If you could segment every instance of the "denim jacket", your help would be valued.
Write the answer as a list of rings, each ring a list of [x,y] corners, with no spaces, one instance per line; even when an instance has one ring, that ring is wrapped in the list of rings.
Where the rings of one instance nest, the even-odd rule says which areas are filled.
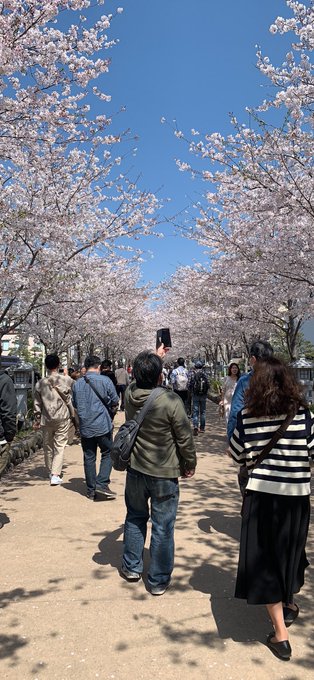
[[[109,432],[113,429],[112,421],[106,408],[95,393],[89,384],[82,377],[75,382],[73,389],[73,403],[77,411],[79,419],[81,435],[86,438],[90,438],[103,435]],[[92,371],[87,373],[88,380],[92,383],[103,398],[109,408],[118,403],[118,397],[114,386],[112,382],[109,378]]]
[[[237,422],[237,414],[241,411],[244,406],[244,398],[245,392],[248,388],[252,373],[253,372],[249,372],[249,373],[242,375],[237,382],[236,386],[231,403],[231,408],[227,428],[228,439],[230,440],[232,436],[236,426]]]

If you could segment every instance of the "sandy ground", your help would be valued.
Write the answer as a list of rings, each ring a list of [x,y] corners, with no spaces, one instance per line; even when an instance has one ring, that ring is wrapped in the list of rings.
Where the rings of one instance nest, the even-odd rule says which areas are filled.
[[[206,434],[197,437],[198,465],[196,478],[181,482],[181,496],[176,528],[176,556],[172,587],[161,597],[152,597],[147,590],[145,580],[135,584],[126,583],[117,573],[121,561],[124,514],[124,473],[113,472],[111,486],[118,494],[117,500],[90,502],[86,498],[80,445],[67,447],[63,487],[50,487],[43,465],[43,453],[39,452],[4,478],[0,490],[0,520],[6,523],[0,533],[1,552],[0,635],[0,677],[12,680],[75,680],[95,678],[121,680],[161,678],[165,680],[190,679],[240,680],[245,678],[299,680],[313,678],[314,653],[312,620],[313,602],[312,594],[313,570],[308,569],[306,584],[297,599],[302,613],[290,631],[293,656],[289,663],[277,660],[265,646],[265,639],[271,627],[263,607],[253,607],[233,598],[240,528],[240,501],[234,466],[224,454],[226,446],[223,423],[218,419],[216,407],[209,403]],[[308,542],[309,558],[313,553],[313,531]],[[146,564],[149,557],[146,547]]]

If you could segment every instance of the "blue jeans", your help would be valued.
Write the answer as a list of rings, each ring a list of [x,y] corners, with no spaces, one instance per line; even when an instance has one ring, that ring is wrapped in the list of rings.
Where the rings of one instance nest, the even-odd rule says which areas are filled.
[[[124,545],[123,564],[127,570],[141,574],[143,570],[143,553],[147,530],[147,523],[150,516],[152,524],[150,550],[150,564],[148,574],[148,582],[150,586],[164,585],[170,581],[174,563],[174,529],[179,497],[179,486],[177,478],[159,478],[150,476],[129,468],[127,472],[125,498],[127,512],[124,530]]]
[[[193,413],[192,417],[193,421],[193,426],[195,429],[198,428],[199,419],[200,417],[200,429],[203,430],[205,429],[206,409],[206,395],[197,395],[193,394]]]
[[[110,483],[110,476],[112,465],[110,454],[112,436],[112,432],[109,432],[102,435],[89,438],[81,437],[81,443],[84,455],[84,467],[87,490],[88,494],[93,495],[96,490],[96,485],[101,488],[103,488]],[[97,447],[100,448],[101,457],[98,475],[96,473],[96,465]]]

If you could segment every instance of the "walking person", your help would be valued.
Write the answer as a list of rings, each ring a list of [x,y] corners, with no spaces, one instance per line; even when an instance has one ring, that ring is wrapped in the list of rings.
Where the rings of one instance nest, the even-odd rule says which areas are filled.
[[[257,362],[245,396],[245,407],[238,415],[236,427],[230,442],[232,459],[239,465],[246,465],[249,474],[242,523],[239,561],[235,597],[246,599],[248,604],[265,604],[275,630],[267,637],[267,645],[280,659],[289,660],[292,653],[287,629],[299,615],[299,609],[294,600],[294,595],[299,592],[304,583],[304,573],[308,563],[305,550],[310,516],[310,459],[314,460],[314,419],[309,411],[303,395],[303,388],[296,380],[291,368],[278,359],[270,357],[266,362]],[[277,441],[273,440],[277,429]]]
[[[181,398],[186,409],[188,394],[188,372],[185,366],[185,361],[183,357],[179,357],[177,361],[177,367],[172,370],[170,377],[170,383],[173,387],[173,391]]]
[[[234,362],[230,362],[228,369],[228,375],[224,378],[222,390],[222,397],[219,406],[223,407],[223,412],[226,422],[226,427],[229,419],[231,405],[233,394],[235,390],[237,382],[241,375],[239,365]]]
[[[249,352],[249,362],[251,369],[248,373],[243,374],[238,380],[233,394],[227,428],[228,439],[230,440],[236,425],[238,412],[242,409],[244,405],[245,393],[248,387],[255,368],[259,362],[263,362],[273,356],[273,349],[269,342],[261,340],[257,340],[252,343]]]
[[[71,424],[72,402],[72,387],[74,382],[70,377],[59,372],[60,360],[56,354],[48,354],[45,359],[45,365],[48,373],[47,377],[41,379],[36,383],[34,397],[34,429],[42,428],[43,434],[43,447],[46,467],[50,478],[50,486],[59,486],[62,482],[61,476],[64,457],[64,449],[67,444],[70,425]]]
[[[116,493],[109,488],[112,465],[110,455],[113,425],[112,420],[113,414],[118,406],[118,396],[111,379],[100,374],[101,359],[97,356],[91,355],[86,358],[84,364],[86,371],[85,375],[80,378],[75,382],[73,390],[73,403],[77,411],[79,423],[84,460],[84,467],[87,490],[87,498],[94,501],[98,494],[108,499],[115,499]],[[97,448],[100,449],[101,459],[98,475],[96,471]]]
[[[124,550],[121,569],[121,575],[128,581],[138,581],[141,577],[143,569],[143,553],[149,517],[152,523],[150,550],[150,562],[148,570],[148,582],[150,593],[156,596],[163,595],[169,586],[174,563],[174,529],[179,497],[179,486],[178,477],[190,478],[195,474],[196,460],[195,447],[189,422],[181,399],[172,391],[165,388],[156,399],[141,426],[132,452],[126,480],[125,497],[127,511],[124,533]],[[125,403],[127,419],[132,419],[137,411],[142,407],[153,389],[162,383],[162,361],[154,352],[144,351],[136,357],[133,368],[135,380],[127,389]]]
[[[17,428],[17,405],[15,389],[11,378],[4,369],[0,367],[0,478],[5,471],[9,461],[10,455],[9,451],[11,442],[13,441]],[[0,529],[4,526],[0,521]],[[1,354],[1,343],[0,345],[0,356]]]
[[[192,395],[192,419],[194,436],[197,436],[199,432],[204,433],[205,432],[206,418],[206,403],[209,384],[207,376],[204,370],[204,366],[202,360],[197,360],[194,365],[194,369],[189,372],[188,388]]]
[[[273,356],[273,349],[269,342],[260,340],[259,340],[252,343],[249,352],[249,361],[251,369],[248,373],[242,375],[238,380],[233,394],[228,422],[227,425],[227,432],[228,440],[230,440],[236,425],[238,412],[244,407],[245,395],[246,391],[249,387],[250,381],[255,369],[255,367],[264,362]],[[241,494],[243,495],[247,479],[247,473],[246,466],[242,466],[239,471],[238,478],[238,483]]]
[[[117,383],[116,389],[117,393],[120,398],[120,411],[124,411],[124,397],[126,389],[129,383],[129,375],[122,362],[118,362],[118,367],[115,371],[115,375]]]
[[[100,374],[103,375],[111,380],[116,390],[117,386],[117,380],[114,372],[112,369],[112,361],[108,359],[104,359],[101,364],[100,367]]]

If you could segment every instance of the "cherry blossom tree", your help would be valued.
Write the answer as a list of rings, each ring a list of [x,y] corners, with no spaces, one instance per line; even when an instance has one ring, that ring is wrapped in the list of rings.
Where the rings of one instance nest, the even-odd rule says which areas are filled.
[[[204,356],[209,361],[217,362],[218,356],[224,354],[224,359],[228,361],[238,339],[235,329],[235,320],[231,314],[224,313],[223,297],[222,292],[213,276],[200,268],[186,267],[180,267],[172,277],[163,283],[162,288],[159,294],[162,303],[157,311],[160,325],[170,325],[172,339],[176,354],[171,353],[170,358],[176,358],[180,354],[188,358],[194,357],[199,355]]]
[[[131,265],[128,260],[112,258],[111,263],[99,257],[88,258],[81,256],[83,268],[73,279],[70,291],[67,279],[60,281],[55,293],[47,297],[43,296],[23,326],[25,333],[38,339],[48,351],[63,353],[79,343],[84,354],[97,351],[104,355],[115,353],[129,356],[131,334],[137,335],[145,317],[145,309],[148,292],[147,286],[141,286],[139,282],[139,268]]]
[[[297,334],[304,319],[313,315],[313,153],[312,121],[314,94],[313,72],[310,58],[314,43],[314,8],[312,2],[306,4],[288,0],[286,4],[290,12],[289,18],[278,17],[270,29],[272,33],[293,33],[293,41],[284,63],[277,67],[258,50],[258,68],[274,87],[274,95],[255,109],[250,109],[251,125],[243,125],[233,116],[231,120],[234,132],[226,137],[217,132],[204,135],[193,129],[190,139],[176,127],[175,135],[187,143],[192,160],[177,160],[179,170],[190,172],[194,178],[200,178],[207,186],[202,198],[193,206],[195,216],[192,225],[180,227],[185,234],[207,248],[212,260],[211,273],[225,294],[221,309],[223,315],[228,305],[239,316],[244,327],[250,322],[284,333],[290,356],[294,358]]]
[[[303,320],[308,314],[308,302],[300,287],[299,296],[292,298],[296,293],[295,284],[290,284],[284,279],[274,277],[272,281],[267,277],[262,280],[253,272],[244,274],[236,265],[231,269],[229,259],[222,256],[217,262],[211,273],[200,267],[182,267],[168,280],[164,282],[160,296],[163,302],[159,311],[162,319],[167,319],[167,325],[170,325],[176,351],[186,356],[203,355],[209,361],[215,363],[220,359],[227,364],[234,355],[248,354],[251,342],[260,337],[284,345],[290,359],[295,358],[298,336]]]
[[[111,258],[118,248],[128,248],[123,239],[147,233],[152,229],[157,202],[152,194],[138,189],[132,177],[121,169],[132,138],[128,131],[110,132],[111,118],[102,111],[111,97],[104,91],[103,78],[109,67],[109,57],[103,57],[117,42],[107,37],[114,15],[99,15],[95,23],[91,25],[89,9],[90,3],[86,0],[52,0],[44,2],[37,0],[5,0],[0,3],[1,85],[0,110],[0,171],[1,193],[0,272],[0,335],[19,328],[40,305],[47,305],[47,298],[57,300],[61,283],[61,297],[67,302],[71,297],[71,285],[83,269],[91,267],[94,263],[90,256]],[[70,23],[72,13],[77,24]],[[114,151],[123,144],[123,152]],[[69,22],[69,29],[61,28]],[[94,84],[98,78],[99,88]]]

